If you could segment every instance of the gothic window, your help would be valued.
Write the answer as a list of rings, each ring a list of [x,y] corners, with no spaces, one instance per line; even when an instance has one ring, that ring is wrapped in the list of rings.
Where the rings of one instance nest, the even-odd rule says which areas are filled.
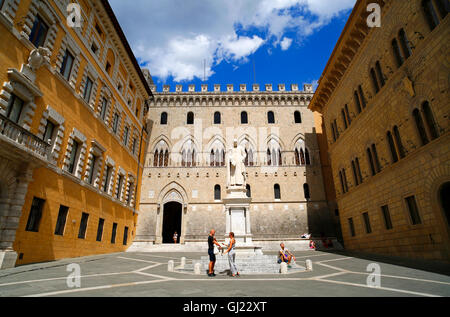
[[[404,59],[397,41],[398,40],[394,38],[392,41],[392,47],[397,64],[398,67],[402,66],[403,62],[404,64]]]
[[[214,150],[211,150],[210,157],[210,165],[211,167],[215,166],[215,154]]]
[[[400,158],[404,158],[406,156],[404,148],[402,143],[400,134],[399,130],[397,126],[394,126],[393,130],[394,134],[394,136]]]
[[[435,0],[435,3],[437,7],[441,17],[441,19],[444,19],[449,11],[450,11],[450,2],[447,0]]]
[[[154,154],[154,167],[157,167],[159,163],[159,152],[157,149]]]
[[[169,148],[166,142],[162,140],[161,140],[156,147],[154,154],[154,167],[167,167],[169,162]]]
[[[268,117],[268,124],[275,124],[275,116],[273,111],[269,111],[267,115]]]
[[[281,166],[282,164],[282,155],[281,148],[279,144],[276,140],[272,139],[268,144],[268,148],[267,152],[268,158],[268,165],[271,166]]]
[[[311,198],[310,193],[309,185],[306,182],[303,186],[305,199],[308,200]]]
[[[276,200],[280,200],[281,199],[281,195],[280,186],[279,184],[275,184],[274,187],[274,196]]]
[[[341,111],[342,119],[344,126],[345,129],[349,128],[348,127],[346,116],[343,108]]]
[[[221,200],[221,189],[220,185],[215,185],[214,190],[214,200]]]
[[[160,124],[163,125],[167,125],[168,121],[168,116],[167,112],[163,112],[162,114],[161,112]]]
[[[356,186],[357,186],[363,182],[360,167],[359,160],[360,159],[356,158],[351,163],[353,171],[353,174]]]
[[[366,106],[366,101],[363,90],[362,91],[362,87],[360,84],[358,87],[359,96],[362,106],[362,108],[365,108]]]
[[[403,52],[403,57],[404,55],[405,60],[409,58],[410,57],[412,53],[409,41],[408,40],[405,32],[403,28],[401,29],[400,30],[398,35]]]
[[[214,124],[221,124],[221,113],[219,112],[215,112],[214,115]]]
[[[247,112],[243,111],[242,113],[241,111],[241,124],[248,124],[248,116]]]
[[[354,92],[354,97],[356,108],[359,114],[360,112],[361,114],[362,108],[361,110],[361,105],[359,97],[357,91]]]
[[[439,23],[439,19],[436,12],[435,8],[433,5],[432,0],[423,0],[422,2],[422,6],[428,23],[431,30],[435,29]]]
[[[348,108],[348,107],[347,103],[344,107],[346,119],[349,127],[351,124],[351,120]]]
[[[380,89],[375,72],[375,71],[372,67],[370,70],[370,75],[375,92],[376,93],[378,93]]]
[[[187,115],[187,124],[190,125],[194,124],[194,114],[193,112],[189,112]]]
[[[377,75],[380,86],[380,88],[384,86],[385,84],[384,74],[383,74],[381,66],[379,61],[377,61],[375,66],[376,68]]]
[[[376,172],[374,163],[372,153],[370,148],[371,147],[367,148],[367,155],[369,163],[371,170],[372,176],[376,175]]]
[[[430,107],[429,103],[427,101],[422,104],[422,109],[427,127],[430,134],[431,140],[433,140],[439,137],[438,130],[435,120]]]
[[[377,173],[381,172],[381,167],[380,165],[378,156],[375,144],[372,144],[371,149],[372,147],[372,153],[375,166],[375,169]]]
[[[393,163],[397,162],[398,160],[398,158],[396,150],[393,139],[392,135],[390,131],[388,131],[387,134],[387,138],[390,150]]]
[[[301,115],[299,111],[295,111],[294,115],[295,123],[298,124],[302,123]]]
[[[425,130],[424,124],[419,110],[417,108],[413,111],[413,115],[415,122],[416,128],[417,128],[422,145],[425,145],[429,143],[429,140]]]
[[[225,156],[224,145],[221,141],[217,140],[216,140],[212,143],[211,147],[210,158],[210,166],[212,167],[216,167],[225,166]]]

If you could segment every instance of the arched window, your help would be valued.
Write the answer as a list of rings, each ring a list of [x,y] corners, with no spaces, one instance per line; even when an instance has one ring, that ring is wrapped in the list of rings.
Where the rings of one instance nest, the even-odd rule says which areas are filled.
[[[396,39],[393,39],[392,42],[392,47],[397,64],[398,67],[402,66],[403,62],[404,64],[404,59],[402,54],[400,50],[400,48]]]
[[[275,184],[274,187],[274,195],[275,199],[279,200],[281,199],[281,195],[280,186],[279,184]]]
[[[300,165],[299,153],[298,149],[295,149],[295,163],[297,166]]]
[[[248,124],[248,116],[247,112],[243,111],[242,113],[241,111],[241,124]]]
[[[159,152],[157,149],[154,154],[154,167],[157,167],[159,163]]]
[[[294,114],[295,123],[298,124],[302,123],[301,114],[299,111],[295,111]]]
[[[164,113],[161,113],[161,117],[160,124],[163,125],[167,125],[168,119],[168,114],[166,112],[162,112]]]
[[[399,30],[399,38],[401,46],[402,46],[403,54],[405,58],[405,60],[409,58],[410,57],[412,53],[409,41],[408,40],[405,32],[403,28]]]
[[[414,109],[413,114],[417,130],[418,130],[419,136],[421,140],[422,145],[425,145],[429,143],[428,137],[427,136],[422,118],[419,110],[418,109]]]
[[[214,115],[214,124],[221,124],[221,113],[219,112],[215,112]]]
[[[194,114],[193,112],[189,112],[187,115],[187,124],[190,125],[194,124]]]
[[[428,102],[427,101],[422,104],[422,109],[428,129],[429,132],[431,137],[431,141],[439,137],[437,126],[435,120]]]
[[[251,196],[251,187],[248,183],[246,186],[246,195],[249,199]]]
[[[380,89],[376,76],[375,71],[372,67],[370,70],[370,75],[375,93],[378,93]]]
[[[164,153],[162,150],[159,155],[159,161],[158,166],[160,167],[164,166]]]
[[[436,0],[436,2],[435,2],[438,8],[439,14],[440,12],[441,19],[444,19],[449,11],[450,11],[450,2],[447,0]]]
[[[393,130],[394,134],[395,141],[396,141],[398,151],[400,158],[404,158],[406,156],[405,152],[401,139],[399,130],[397,126],[394,126]]]
[[[383,87],[385,84],[384,74],[383,74],[380,62],[378,60],[376,63],[376,69],[378,78],[380,85],[380,87]]]
[[[221,186],[219,185],[215,185],[214,190],[214,199],[217,200],[221,200]]]
[[[168,150],[165,151],[164,160],[164,166],[167,167],[168,165],[169,158],[169,154]]]
[[[210,166],[213,167],[215,166],[215,155],[214,150],[211,150],[210,157]]]
[[[393,163],[397,162],[398,160],[398,158],[394,143],[391,132],[389,130],[387,133],[387,138],[390,150]]]
[[[422,2],[422,6],[428,23],[431,30],[435,29],[439,23],[439,19],[436,12],[431,0],[423,0]]]
[[[306,182],[303,186],[304,191],[305,199],[309,200],[311,198],[310,193],[309,185]]]
[[[360,101],[357,91],[354,91],[354,97],[356,108],[359,114],[362,110]]]
[[[267,115],[268,117],[268,124],[274,124],[275,122],[275,116],[273,111],[269,111]]]

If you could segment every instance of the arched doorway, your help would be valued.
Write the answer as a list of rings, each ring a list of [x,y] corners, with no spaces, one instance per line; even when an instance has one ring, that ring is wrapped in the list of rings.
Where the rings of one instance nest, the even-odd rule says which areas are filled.
[[[178,202],[169,202],[164,204],[163,211],[163,218],[162,239],[162,243],[174,243],[173,238],[174,233],[177,232],[178,234],[178,239],[177,243],[181,242],[180,241],[182,222],[182,204]]]
[[[447,222],[447,225],[450,226],[450,182],[445,182],[441,187],[439,194],[439,201],[443,212]]]

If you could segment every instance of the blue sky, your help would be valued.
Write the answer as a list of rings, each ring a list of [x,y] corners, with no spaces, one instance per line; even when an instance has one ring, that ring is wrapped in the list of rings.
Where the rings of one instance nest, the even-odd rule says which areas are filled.
[[[275,91],[278,84],[283,83],[289,87],[293,83],[313,83],[319,79],[356,0],[150,0],[109,0],[137,58],[142,65],[150,69],[158,91],[162,90],[162,84],[170,84],[174,90],[176,84],[182,84],[185,91],[188,84],[196,84],[199,90],[200,84],[207,83],[212,91],[213,84],[222,84],[224,90],[226,84],[234,84],[237,90],[240,84],[247,84],[248,90],[255,81],[263,88],[266,83],[273,83]],[[206,73],[206,82],[202,81]]]

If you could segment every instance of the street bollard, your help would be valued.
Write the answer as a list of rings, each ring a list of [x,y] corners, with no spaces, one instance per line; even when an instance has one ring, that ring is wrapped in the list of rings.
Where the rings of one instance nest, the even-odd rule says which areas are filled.
[[[283,262],[282,264],[281,262],[280,269],[280,273],[283,274],[287,274],[288,270],[288,266],[287,263]]]
[[[310,271],[314,270],[313,269],[312,261],[308,259],[305,263],[306,263],[306,270]]]
[[[194,274],[197,275],[201,275],[201,263],[195,263],[194,268]]]
[[[180,268],[184,269],[186,262],[186,257],[182,257],[181,259],[181,263]]]
[[[168,263],[168,272],[174,272],[174,262],[173,260],[169,260]]]

